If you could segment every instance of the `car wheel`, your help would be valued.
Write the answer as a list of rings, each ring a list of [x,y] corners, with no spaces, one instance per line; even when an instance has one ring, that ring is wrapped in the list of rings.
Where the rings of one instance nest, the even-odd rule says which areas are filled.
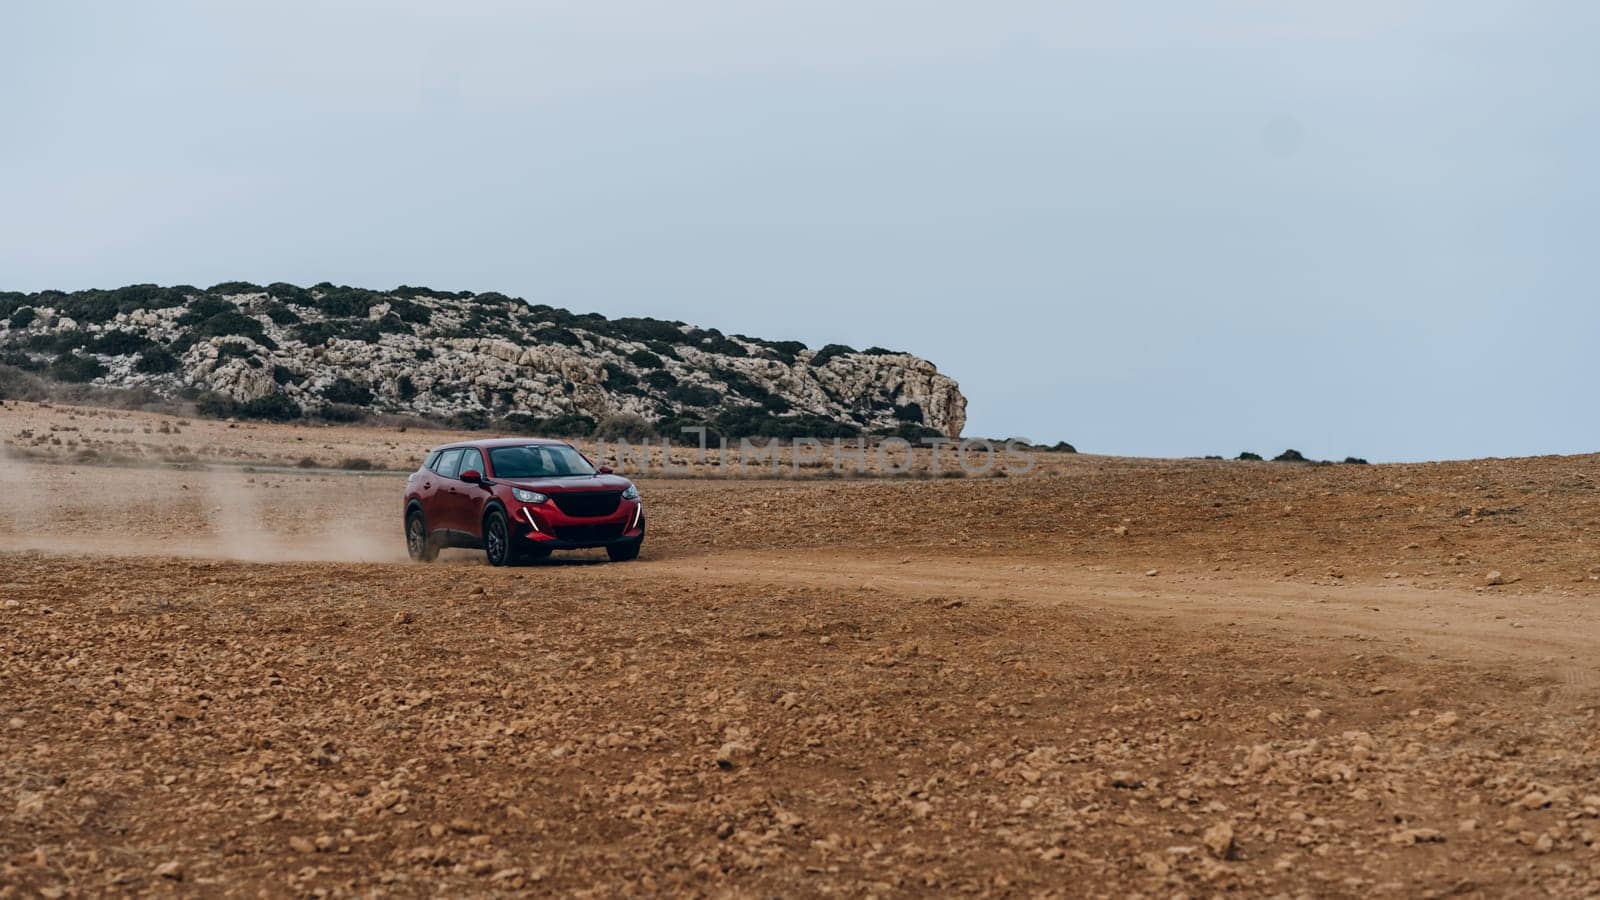
[[[430,539],[422,511],[413,509],[406,517],[406,537],[408,554],[413,561],[428,563],[437,558],[438,546]]]
[[[626,543],[609,545],[606,549],[609,559],[614,562],[631,561],[638,557],[642,544],[642,539]]]
[[[508,523],[505,514],[496,508],[486,515],[483,526],[483,542],[488,562],[494,566],[505,566],[514,561],[510,540]]]

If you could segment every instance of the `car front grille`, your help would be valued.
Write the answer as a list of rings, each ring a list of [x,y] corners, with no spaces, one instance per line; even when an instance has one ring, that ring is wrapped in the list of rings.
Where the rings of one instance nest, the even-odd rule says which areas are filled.
[[[598,543],[612,541],[621,536],[624,526],[620,524],[562,526],[555,528],[555,534],[558,539],[576,543]]]
[[[592,517],[608,515],[616,511],[619,506],[621,498],[621,491],[551,493],[550,497],[557,507],[567,515],[577,517]]]

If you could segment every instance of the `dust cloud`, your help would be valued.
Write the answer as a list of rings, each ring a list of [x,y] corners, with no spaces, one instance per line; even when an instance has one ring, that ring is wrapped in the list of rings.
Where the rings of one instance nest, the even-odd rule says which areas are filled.
[[[397,514],[392,515],[389,491],[358,476],[338,474],[272,475],[224,467],[182,469],[92,466],[35,461],[0,445],[0,539],[8,549],[120,555],[197,557],[266,563],[300,561],[382,563],[407,560]]]

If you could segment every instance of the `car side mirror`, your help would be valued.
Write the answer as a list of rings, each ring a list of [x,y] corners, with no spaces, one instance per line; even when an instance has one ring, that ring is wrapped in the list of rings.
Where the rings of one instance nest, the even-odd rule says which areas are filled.
[[[483,479],[481,473],[476,470],[470,469],[460,473],[458,477],[461,481],[474,484],[481,484]]]
[[[598,474],[605,475],[612,474],[613,470],[611,466],[602,465],[597,468]]]

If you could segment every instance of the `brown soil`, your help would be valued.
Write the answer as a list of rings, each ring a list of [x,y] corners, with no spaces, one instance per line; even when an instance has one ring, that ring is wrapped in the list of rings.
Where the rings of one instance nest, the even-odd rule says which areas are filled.
[[[1600,456],[1410,466],[1330,467],[1061,457],[1027,478],[902,481],[643,481],[653,529],[642,560],[490,569],[464,551],[433,567],[403,561],[396,475],[8,461],[0,482],[0,753],[0,893],[407,894],[1020,894],[1591,895],[1600,889],[1600,614],[1600,497],[1591,484]],[[206,422],[211,460],[315,441],[329,458],[415,454],[415,433],[273,427],[270,440]],[[161,417],[30,408],[28,429],[126,427],[157,430]]]

